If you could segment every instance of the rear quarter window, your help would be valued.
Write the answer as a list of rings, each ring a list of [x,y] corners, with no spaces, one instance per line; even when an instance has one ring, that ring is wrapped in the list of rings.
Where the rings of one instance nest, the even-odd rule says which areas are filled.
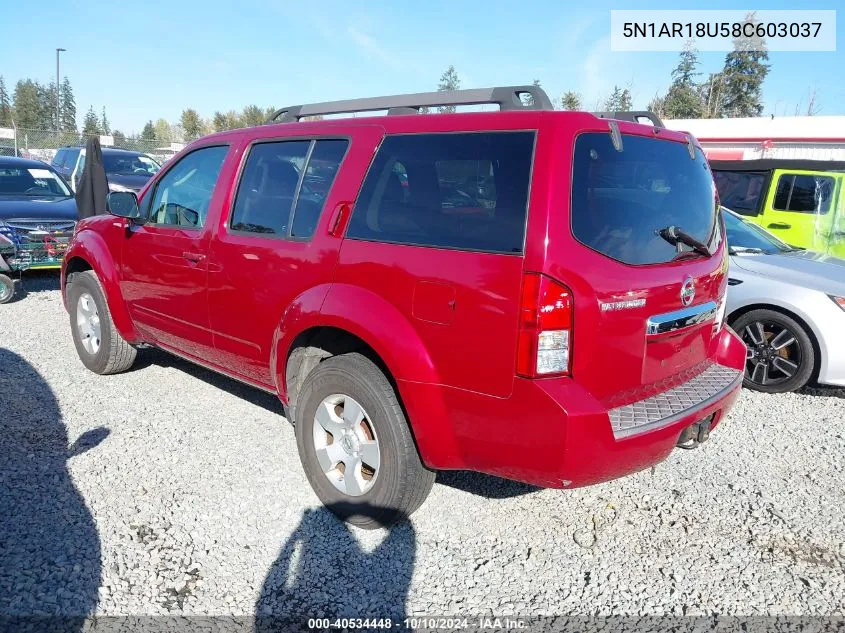
[[[530,177],[535,135],[533,131],[434,134],[392,135],[383,141],[364,182],[347,231],[347,238],[413,245],[510,254],[523,253]]]
[[[627,264],[640,265],[670,262],[679,255],[678,248],[659,236],[656,231],[671,226],[677,227],[713,249],[718,233],[716,229],[717,210],[714,181],[703,153],[697,147],[692,160],[687,144],[647,137],[623,135],[623,151],[616,151],[609,133],[584,133],[576,139],[572,180],[571,223],[574,237],[588,247],[613,259]]]
[[[818,213],[823,215],[829,212],[834,191],[834,179],[828,176],[800,174],[784,174],[779,177],[772,208],[776,210],[804,213]]]

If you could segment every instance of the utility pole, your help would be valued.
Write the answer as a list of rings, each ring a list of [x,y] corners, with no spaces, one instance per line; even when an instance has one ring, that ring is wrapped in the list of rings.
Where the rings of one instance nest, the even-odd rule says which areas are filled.
[[[60,52],[66,52],[66,49],[58,48],[56,50],[56,129],[57,134],[59,132],[61,123],[60,118],[60,83],[59,60]]]

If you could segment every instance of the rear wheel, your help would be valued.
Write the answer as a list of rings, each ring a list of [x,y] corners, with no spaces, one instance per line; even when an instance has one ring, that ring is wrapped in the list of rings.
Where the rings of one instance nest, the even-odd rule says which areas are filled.
[[[11,278],[4,274],[0,274],[0,304],[4,304],[10,301],[14,297],[15,291],[14,281]]]
[[[815,352],[810,336],[804,327],[788,315],[768,309],[759,309],[746,313],[733,322],[733,328],[741,337],[747,348],[747,357],[744,384],[748,388],[767,393],[782,393],[798,390],[810,380],[815,364]]]
[[[123,372],[132,367],[138,351],[124,340],[113,324],[104,295],[97,278],[91,270],[72,275],[67,292],[67,301],[74,343],[81,361],[90,370],[99,374],[111,374]]]
[[[322,503],[349,523],[368,529],[382,527],[408,516],[422,504],[433,486],[435,473],[422,464],[406,419],[393,388],[383,373],[372,361],[356,352],[327,358],[309,373],[298,396],[295,428],[300,458],[309,481]]]

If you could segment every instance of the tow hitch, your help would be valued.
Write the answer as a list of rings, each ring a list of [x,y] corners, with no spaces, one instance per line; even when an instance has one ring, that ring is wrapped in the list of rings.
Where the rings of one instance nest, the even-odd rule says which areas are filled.
[[[676,446],[683,449],[695,449],[702,443],[709,439],[711,425],[715,415],[714,413],[684,429],[679,436]]]

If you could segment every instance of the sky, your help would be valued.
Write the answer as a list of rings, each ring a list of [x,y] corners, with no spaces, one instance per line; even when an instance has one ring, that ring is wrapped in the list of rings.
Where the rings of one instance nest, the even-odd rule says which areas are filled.
[[[17,80],[28,77],[46,83],[55,78],[55,49],[61,46],[61,74],[68,76],[74,88],[79,123],[90,105],[99,113],[104,106],[113,129],[128,133],[140,131],[146,121],[162,117],[174,123],[184,108],[195,108],[203,117],[252,104],[281,107],[301,103],[434,90],[443,71],[453,63],[465,88],[527,84],[538,78],[552,99],[571,89],[582,94],[586,109],[594,109],[616,85],[632,89],[635,107],[643,109],[654,95],[666,91],[678,53],[610,52],[610,9],[738,8],[733,2],[630,2],[527,0],[508,2],[469,0],[428,0],[424,2],[241,0],[144,0],[138,3],[97,0],[39,0],[37,16],[27,2],[4,3],[0,47],[0,70],[10,91]],[[792,115],[813,88],[824,115],[845,114],[843,17],[837,25],[838,52],[771,52],[771,70],[764,84],[765,114]],[[701,53],[701,72],[721,70],[725,53]],[[782,0],[773,0],[758,8],[787,9],[799,6]],[[823,0],[803,8],[836,9],[839,1]]]

